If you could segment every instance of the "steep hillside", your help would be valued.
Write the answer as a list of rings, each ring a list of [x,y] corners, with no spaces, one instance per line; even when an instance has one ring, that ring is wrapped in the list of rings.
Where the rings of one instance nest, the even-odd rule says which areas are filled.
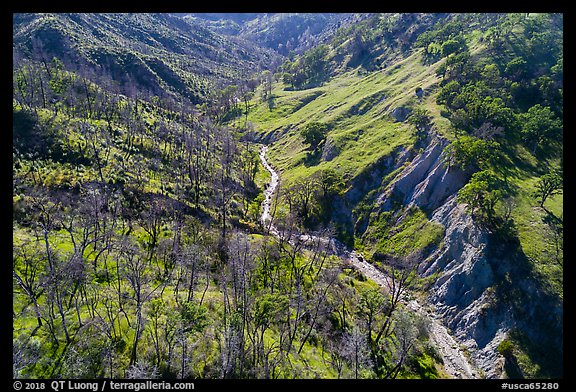
[[[13,14],[13,299],[13,377],[18,378],[244,378],[377,378],[562,378],[563,370],[563,14],[435,14],[413,13],[355,14]]]
[[[205,21],[205,25],[212,30],[226,34],[239,36],[263,47],[272,49],[284,56],[294,55],[328,40],[341,27],[357,22],[367,16],[363,14],[335,13],[263,13],[259,14],[245,13],[241,14],[219,13],[208,13],[200,14],[190,14],[191,17]]]
[[[390,295],[397,299],[402,290],[386,291],[333,256],[322,240],[309,247],[269,235],[259,220],[259,208],[266,177],[259,169],[257,147],[237,140],[244,127],[235,119],[254,92],[254,81],[245,79],[214,92],[216,98],[196,107],[184,101],[149,95],[153,82],[140,67],[125,67],[127,79],[145,78],[124,88],[117,75],[99,71],[79,61],[82,52],[51,53],[51,28],[33,44],[40,57],[15,55],[13,66],[13,286],[13,378],[169,378],[359,378],[438,377],[444,374],[434,363],[435,348],[430,345],[422,315],[389,304]],[[73,20],[107,19],[105,15],[71,15]],[[90,48],[91,43],[69,31],[71,41]],[[31,22],[35,17],[19,14],[14,24]],[[69,39],[61,30],[54,43]],[[141,45],[149,36],[140,30]],[[71,67],[70,58],[79,59],[75,67]],[[63,15],[53,16],[58,26]],[[121,27],[109,27],[116,34]]]
[[[272,164],[279,170],[283,190],[278,202],[276,220],[296,217],[304,228],[315,229],[331,223],[343,241],[362,250],[368,259],[384,268],[395,258],[417,254],[424,292],[487,376],[559,377],[562,373],[560,357],[548,351],[562,353],[562,196],[540,199],[536,197],[547,173],[561,172],[562,138],[557,125],[562,113],[562,87],[561,16],[557,15],[377,15],[337,35],[320,50],[315,48],[281,67],[277,82],[264,101],[257,103],[248,116],[254,130],[246,136],[268,144]],[[343,184],[327,198],[325,192],[308,192],[310,201],[302,196],[317,183],[320,188],[325,178],[339,179]],[[489,205],[465,195],[472,191],[494,201]],[[512,342],[514,352],[503,357],[502,342]],[[481,175],[491,179],[493,186],[478,182]],[[545,309],[551,310],[546,319],[537,316]],[[323,71],[313,71],[311,58]],[[309,134],[315,130],[317,139],[307,139]],[[489,155],[475,155],[474,147]],[[531,64],[520,72],[521,64]]]
[[[57,56],[68,68],[96,74],[106,74],[127,91],[136,87],[153,95],[181,95],[196,103],[203,102],[210,90],[257,71],[268,67],[275,54],[250,43],[219,35],[197,24],[188,23],[182,18],[165,14],[13,14],[13,49],[22,56],[47,61]]]

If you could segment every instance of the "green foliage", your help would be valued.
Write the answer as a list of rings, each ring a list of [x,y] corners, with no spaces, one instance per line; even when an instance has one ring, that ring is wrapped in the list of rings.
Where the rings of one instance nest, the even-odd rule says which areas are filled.
[[[498,353],[506,358],[510,358],[514,353],[514,345],[511,340],[507,339],[504,339],[498,344],[497,349]]]
[[[434,94],[450,119],[471,135],[459,136],[446,150],[455,165],[477,172],[459,196],[475,206],[474,214],[488,219],[495,214],[504,187],[494,173],[506,175],[519,207],[510,213],[518,224],[522,243],[534,244],[525,254],[539,262],[537,268],[550,268],[553,253],[561,262],[562,201],[551,196],[558,190],[558,179],[539,175],[558,165],[557,156],[545,162],[527,153],[511,162],[512,151],[524,152],[522,145],[513,145],[513,135],[547,134],[538,144],[542,150],[558,150],[562,120],[562,62],[558,36],[547,15],[518,23],[509,35],[499,23],[513,19],[499,15],[432,15],[408,14],[367,16],[299,57],[294,53],[283,68],[286,83],[309,91],[291,91],[269,79],[265,95],[274,102],[253,103],[253,86],[245,71],[275,64],[269,55],[171,15],[15,14],[13,87],[14,262],[14,375],[33,378],[76,377],[120,378],[138,374],[204,378],[350,377],[359,366],[359,376],[379,376],[399,358],[410,358],[401,376],[432,378],[437,375],[431,355],[421,353],[422,336],[416,334],[413,317],[394,315],[388,339],[377,347],[366,346],[369,327],[382,326],[388,309],[390,297],[357,271],[339,271],[340,263],[322,251],[301,251],[289,243],[263,234],[258,219],[264,181],[249,138],[276,142],[269,152],[287,187],[309,179],[309,189],[294,189],[311,198],[304,214],[311,228],[331,224],[355,242],[346,210],[362,199],[362,215],[368,219],[375,198],[401,168],[396,159],[411,151],[416,135],[432,128],[448,133]],[[423,211],[416,209],[373,213],[361,245],[385,259],[437,248],[444,236],[442,225],[431,222]],[[385,114],[399,105],[414,109],[408,123],[391,123]],[[236,132],[234,120],[243,113],[255,124],[249,132]],[[328,124],[336,158],[321,160]],[[301,139],[318,155],[316,165],[307,167]],[[398,352],[399,339],[415,344],[415,354]],[[550,213],[533,207],[529,194],[533,189]],[[304,32],[296,44],[302,48],[314,41]],[[180,97],[205,104],[197,110]],[[354,361],[352,347],[366,358]],[[423,49],[409,52],[416,39]],[[420,55],[428,56],[429,67],[420,63]],[[534,136],[522,141],[533,148]],[[73,68],[66,52],[78,60]],[[414,91],[422,101],[414,108]],[[432,63],[445,55],[444,65]]]
[[[484,140],[473,136],[463,135],[453,141],[445,147],[445,155],[448,165],[452,165],[464,170],[480,170],[488,168],[494,163],[500,151],[499,145],[496,141]]]
[[[466,46],[463,40],[460,36],[459,38],[461,39],[449,39],[443,42],[441,46],[441,57],[446,57],[452,54],[457,53],[462,50]]]
[[[387,212],[381,212],[377,218],[372,217],[367,230],[362,237],[365,244],[375,241],[374,252],[374,257],[381,258],[387,255],[402,256],[406,256],[416,251],[429,250],[439,245],[444,235],[444,230],[442,226],[436,223],[429,221],[424,212],[416,207],[412,207],[408,211],[400,210],[394,214]],[[402,220],[397,220],[400,215],[403,215]]]
[[[562,193],[563,187],[563,177],[562,173],[558,171],[553,171],[555,172],[545,174],[540,177],[536,186],[536,190],[534,191],[533,196],[538,199],[540,207],[543,207],[547,199],[552,196]]]
[[[445,41],[454,37],[462,33],[462,25],[460,21],[455,19],[453,20],[443,20],[436,22],[436,24],[432,26],[432,28],[420,34],[416,42],[416,46],[420,46],[423,47],[427,46],[432,42]]]
[[[484,81],[479,82],[467,84],[458,91],[459,84],[451,82],[444,87],[438,97],[438,102],[446,104],[453,112],[451,119],[456,128],[467,130],[470,134],[487,122],[496,127],[502,127],[510,133],[517,128],[516,118],[512,109],[507,106],[502,98],[490,96],[490,89]]]
[[[277,294],[265,294],[256,298],[254,321],[257,327],[267,327],[271,324],[278,323],[283,315],[289,307],[289,301],[286,296]]]
[[[527,61],[520,57],[517,57],[510,60],[506,65],[504,69],[504,74],[514,81],[520,81],[526,76],[527,72]]]
[[[418,131],[425,131],[430,128],[431,124],[431,119],[430,114],[428,110],[423,108],[417,108],[412,111],[410,116],[407,121],[411,124],[415,126]]]
[[[553,141],[559,140],[561,136],[562,126],[562,121],[554,114],[550,108],[538,104],[531,107],[527,112],[520,115],[520,120],[522,124],[522,137],[534,152],[538,147],[544,148]]]
[[[325,45],[319,45],[304,53],[298,60],[291,62],[288,59],[282,66],[283,72],[283,81],[288,84],[291,84],[293,88],[298,89],[314,87],[320,85],[327,80],[329,75],[328,62],[326,58],[329,48]]]
[[[68,86],[67,78],[59,71],[62,67],[66,69],[82,68],[87,73],[100,74],[106,71],[112,80],[130,96],[138,90],[147,91],[160,96],[184,97],[195,104],[204,102],[213,88],[242,77],[245,72],[254,72],[266,63],[270,63],[276,56],[270,51],[242,40],[233,40],[226,36],[217,34],[189,19],[167,14],[89,13],[46,13],[42,14],[14,14],[14,42],[16,52],[30,55],[38,60],[44,59],[50,67],[56,70],[49,82],[57,97],[62,97]],[[51,61],[55,57],[59,60]]]
[[[481,51],[479,56],[467,59],[463,62],[455,60],[458,55],[451,54],[442,67],[438,70],[445,80],[437,97],[437,103],[446,105],[450,112],[449,118],[455,127],[474,134],[485,128],[501,129],[498,136],[503,136],[509,142],[516,142],[520,138],[534,153],[540,144],[545,150],[549,143],[561,140],[559,130],[563,126],[558,118],[562,110],[561,100],[562,92],[562,39],[561,32],[557,27],[554,15],[546,14],[522,17],[516,14],[497,15],[481,28],[487,32],[481,43],[487,45],[488,51]],[[436,33],[428,32],[430,37],[440,33],[441,29]],[[509,35],[508,31],[516,31]]]
[[[425,139],[432,125],[430,113],[427,109],[423,108],[417,108],[413,110],[408,119],[407,122],[413,125],[416,129],[416,137],[419,142]]]
[[[320,171],[315,175],[319,182],[319,186],[322,192],[322,197],[326,203],[333,201],[333,198],[341,195],[345,188],[345,182],[343,176],[339,173],[333,169],[329,168]]]
[[[423,379],[435,379],[439,378],[438,372],[435,366],[435,362],[432,357],[425,353],[421,353],[421,354],[412,358],[411,363],[414,368],[416,373]]]
[[[203,306],[197,304],[193,302],[187,302],[181,305],[180,314],[183,323],[185,332],[202,332],[206,327],[208,325],[207,320],[207,308]]]
[[[450,17],[437,22],[426,31],[419,35],[415,43],[416,46],[424,48],[423,55],[423,59],[425,63],[435,62],[444,57],[461,53],[467,51],[467,45],[465,37],[463,35],[467,30],[468,26],[475,22],[464,20],[468,18],[478,18],[478,15],[469,14],[458,17]]]
[[[325,140],[328,130],[328,125],[323,123],[317,122],[309,123],[301,129],[300,134],[303,138],[305,143],[310,144],[310,148],[313,150],[317,149],[321,142]]]
[[[495,205],[501,200],[503,196],[501,181],[491,170],[483,170],[473,174],[471,178],[468,182],[458,193],[458,202],[467,204],[467,208],[473,218],[477,218],[481,221],[486,222],[492,221],[495,216]]]
[[[444,104],[448,107],[453,107],[453,103],[454,99],[458,96],[461,89],[460,83],[456,80],[452,80],[442,86],[437,96],[437,103]]]

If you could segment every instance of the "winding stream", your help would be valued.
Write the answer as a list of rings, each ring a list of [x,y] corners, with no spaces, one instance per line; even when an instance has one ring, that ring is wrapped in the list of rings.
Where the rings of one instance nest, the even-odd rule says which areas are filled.
[[[260,159],[263,165],[266,169],[271,175],[271,179],[264,192],[265,198],[262,204],[263,211],[261,217],[261,221],[264,227],[270,232],[276,236],[279,234],[275,226],[272,225],[272,217],[270,213],[270,210],[272,202],[272,198],[278,186],[279,182],[279,177],[276,171],[271,167],[267,161],[265,156],[269,146],[263,146],[260,153]]]
[[[423,305],[417,301],[404,296],[402,301],[407,307],[429,320],[429,327],[430,339],[442,357],[446,373],[453,378],[468,379],[480,377],[474,366],[470,363],[456,340],[452,337],[447,328],[443,325],[441,317],[432,310],[429,304]],[[388,277],[381,271],[368,262],[357,252],[349,249],[343,244],[335,239],[319,238],[309,235],[300,235],[298,239],[304,242],[308,242],[312,240],[320,240],[330,244],[325,249],[340,258],[346,263],[357,269],[384,289],[388,291]],[[266,159],[267,146],[263,146],[260,153],[260,159],[262,164],[271,175],[271,180],[264,192],[264,197],[261,219],[264,226],[272,235],[279,236],[280,232],[274,224],[270,211],[273,197],[279,183],[278,173],[270,165]]]

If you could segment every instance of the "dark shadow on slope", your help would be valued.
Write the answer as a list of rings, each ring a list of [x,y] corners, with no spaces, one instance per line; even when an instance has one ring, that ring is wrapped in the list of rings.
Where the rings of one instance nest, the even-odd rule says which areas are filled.
[[[538,367],[537,373],[529,376],[541,378],[561,378],[563,374],[563,301],[549,289],[538,275],[529,259],[524,253],[516,236],[496,232],[490,235],[487,250],[487,257],[490,261],[498,282],[496,289],[496,295],[501,304],[514,314],[515,326],[510,337],[521,351],[525,352]]]
[[[320,163],[322,154],[320,148],[317,148],[312,151],[307,152],[304,162],[305,167],[309,167],[318,165]]]
[[[272,111],[274,108],[276,104],[276,96],[272,94],[270,94],[266,100],[267,106],[270,111]]]

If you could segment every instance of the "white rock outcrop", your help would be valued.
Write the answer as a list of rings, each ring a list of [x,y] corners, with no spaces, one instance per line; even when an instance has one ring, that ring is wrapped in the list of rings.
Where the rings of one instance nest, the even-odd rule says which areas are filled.
[[[376,200],[376,205],[385,210],[390,210],[394,201],[399,201],[404,205],[413,204],[426,210],[431,211],[437,208],[450,196],[455,194],[467,181],[467,175],[456,167],[449,167],[445,164],[442,152],[447,142],[442,139],[433,139],[427,148],[413,159],[409,165],[401,172],[383,194]]]
[[[438,272],[438,278],[429,290],[429,299],[459,342],[466,347],[476,366],[482,370],[485,378],[498,378],[502,376],[502,358],[497,351],[497,346],[505,337],[513,322],[505,309],[497,304],[493,294],[493,286],[499,281],[486,253],[487,235],[475,225],[463,206],[457,204],[455,194],[433,213],[431,220],[444,225],[445,233],[443,245],[420,265],[419,273],[425,277]]]
[[[426,277],[436,273],[437,278],[429,290],[428,300],[460,345],[466,347],[475,366],[481,369],[484,377],[491,378],[502,377],[502,358],[497,352],[497,346],[506,336],[511,324],[508,314],[500,306],[495,306],[492,289],[497,279],[486,253],[487,235],[474,224],[462,205],[457,204],[456,199],[457,192],[466,183],[468,176],[462,170],[445,165],[443,151],[446,144],[445,140],[436,138],[401,171],[377,200],[376,205],[384,211],[394,208],[394,203],[400,203],[405,206],[416,205],[431,214],[431,220],[442,225],[446,232],[441,246],[419,266],[419,274]]]

